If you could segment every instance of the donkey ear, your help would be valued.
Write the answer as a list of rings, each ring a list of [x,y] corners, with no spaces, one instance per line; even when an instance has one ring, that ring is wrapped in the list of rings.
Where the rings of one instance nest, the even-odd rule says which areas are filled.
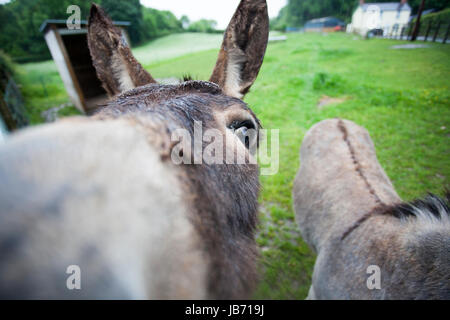
[[[249,90],[256,78],[262,64],[268,40],[269,28],[269,21],[266,0],[241,0],[241,1],[234,15],[227,28],[217,62],[210,81],[219,85],[227,95],[239,98],[242,98]]]
[[[133,56],[124,36],[120,30],[114,26],[111,20],[98,4],[92,4],[90,12],[88,27],[88,44],[93,63],[100,81],[110,97],[142,85],[156,82],[147,71],[146,72]]]

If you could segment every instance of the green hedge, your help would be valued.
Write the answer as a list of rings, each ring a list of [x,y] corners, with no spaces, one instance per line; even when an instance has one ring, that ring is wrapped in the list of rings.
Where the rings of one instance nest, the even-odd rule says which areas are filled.
[[[421,17],[421,23],[422,25],[426,25],[431,22],[431,23],[435,24],[441,21],[441,23],[446,24],[450,23],[450,8],[446,9],[438,12],[429,14]],[[415,24],[416,20],[416,19],[412,20]]]
[[[11,75],[14,74],[14,65],[10,57],[5,53],[1,50],[0,51],[0,74],[2,77],[6,77],[6,73],[7,74]]]

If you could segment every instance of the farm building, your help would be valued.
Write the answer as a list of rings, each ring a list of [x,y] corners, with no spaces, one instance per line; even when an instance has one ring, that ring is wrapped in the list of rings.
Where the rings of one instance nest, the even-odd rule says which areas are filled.
[[[402,0],[399,2],[375,3],[367,3],[363,0],[360,0],[360,4],[352,16],[352,22],[347,31],[350,32],[354,32],[365,36],[371,31],[376,31],[379,33],[394,35],[400,34],[402,28],[408,24],[411,13],[411,8],[407,2],[407,0]]]
[[[82,112],[86,113],[107,99],[107,95],[96,75],[89,51],[87,41],[87,21],[81,21],[81,29],[67,29],[66,20],[45,20],[39,29],[44,35],[47,45],[54,60],[69,97],[73,104]],[[115,21],[114,24],[121,29],[126,40],[129,42],[125,27],[129,26],[130,22],[121,22]]]
[[[307,22],[304,27],[305,32],[331,32],[340,31],[344,30],[345,26],[345,23],[338,19],[333,17],[323,17],[325,18],[314,19]]]

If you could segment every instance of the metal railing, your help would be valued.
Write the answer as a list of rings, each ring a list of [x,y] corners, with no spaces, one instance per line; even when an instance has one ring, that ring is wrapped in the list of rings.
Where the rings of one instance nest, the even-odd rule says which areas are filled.
[[[419,25],[419,31],[417,41],[435,42],[442,43],[447,43],[450,35],[450,21],[430,21],[428,22],[424,22]],[[411,40],[414,27],[414,23],[410,23],[406,25],[399,27],[394,26],[389,28],[384,28],[382,37],[390,39],[407,40]]]

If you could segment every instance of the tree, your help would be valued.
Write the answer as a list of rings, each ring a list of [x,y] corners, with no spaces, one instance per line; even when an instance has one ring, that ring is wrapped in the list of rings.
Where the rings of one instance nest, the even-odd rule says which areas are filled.
[[[449,7],[450,3],[450,1],[448,0],[427,0],[425,5],[424,10],[433,9],[437,11],[439,11]],[[417,14],[420,6],[421,4],[421,0],[409,0],[408,2],[412,9],[412,14]],[[379,1],[382,2],[386,2],[386,0],[382,0],[384,1]]]
[[[155,9],[143,7],[143,31],[146,40],[154,39],[154,38],[173,33],[182,31],[182,25],[180,21],[169,11],[160,11]]]
[[[211,33],[215,31],[217,24],[218,23],[214,20],[201,19],[190,24],[188,30],[188,31],[192,32],[196,32]]]
[[[307,21],[311,19],[329,16],[333,16],[348,22],[351,18],[351,14],[359,2],[352,0],[323,0],[319,1],[313,0],[289,0],[287,6],[281,10],[278,18],[273,21],[273,26],[276,27],[280,25],[283,25],[295,27],[300,27]]]
[[[40,25],[47,19],[65,19],[69,16],[66,12],[67,7],[72,4],[79,5],[82,11],[86,16],[89,13],[90,1],[82,0],[15,0],[0,6],[1,23],[0,26],[0,44],[2,49],[13,57],[22,56],[36,57],[41,59],[50,58],[50,55],[42,35],[39,30]]]
[[[180,20],[183,29],[187,29],[189,27],[190,23],[190,22],[189,18],[185,15],[183,15]]]

